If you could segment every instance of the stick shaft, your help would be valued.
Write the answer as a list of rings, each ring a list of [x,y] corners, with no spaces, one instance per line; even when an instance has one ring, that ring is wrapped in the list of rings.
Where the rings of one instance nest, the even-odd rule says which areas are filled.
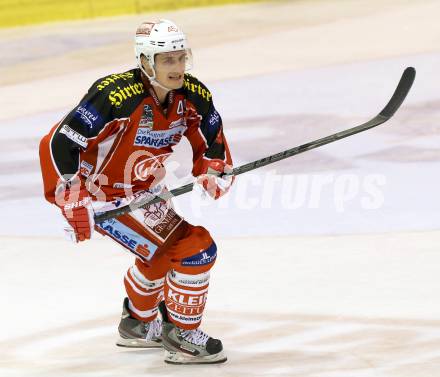
[[[236,176],[247,172],[273,163],[342,139],[367,130],[380,125],[390,119],[399,108],[405,99],[410,90],[415,78],[415,68],[409,67],[404,71],[395,91],[387,104],[379,114],[365,123],[301,145],[234,168],[231,174]],[[94,215],[95,223],[99,223],[111,218],[117,217],[145,206],[183,194],[192,191],[195,183],[189,183],[148,200],[141,201],[116,209]]]

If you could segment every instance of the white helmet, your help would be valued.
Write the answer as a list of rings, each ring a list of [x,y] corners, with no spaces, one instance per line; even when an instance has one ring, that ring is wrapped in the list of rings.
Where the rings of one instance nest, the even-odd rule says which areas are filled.
[[[158,22],[144,22],[137,28],[135,39],[135,52],[137,64],[143,73],[150,79],[151,83],[162,86],[156,81],[155,62],[154,58],[156,54],[160,53],[184,50],[186,51],[186,65],[185,70],[188,70],[192,68],[192,54],[187,42],[186,35],[171,21],[162,19]],[[141,56],[144,54],[153,72],[152,76],[147,73],[144,69],[141,62]]]

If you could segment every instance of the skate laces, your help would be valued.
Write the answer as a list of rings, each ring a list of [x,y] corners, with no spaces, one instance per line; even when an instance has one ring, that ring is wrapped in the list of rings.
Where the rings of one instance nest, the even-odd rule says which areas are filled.
[[[201,330],[200,329],[190,330],[186,330],[180,329],[180,333],[184,340],[190,343],[200,346],[205,346],[209,338],[209,335],[208,335]]]
[[[162,329],[162,321],[157,318],[150,322],[146,323],[145,322],[146,336],[146,341],[154,339],[152,338],[157,338],[161,337]]]

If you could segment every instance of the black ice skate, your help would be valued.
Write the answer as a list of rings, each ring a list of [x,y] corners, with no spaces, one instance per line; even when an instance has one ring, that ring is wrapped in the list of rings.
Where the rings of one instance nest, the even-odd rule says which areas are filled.
[[[150,322],[144,322],[132,317],[130,314],[128,307],[128,298],[125,298],[123,304],[123,309],[120,323],[118,329],[120,337],[116,343],[116,345],[124,347],[141,348],[158,348],[162,347],[162,340],[161,336],[162,328],[162,321],[158,318],[157,318]]]
[[[184,330],[177,327],[172,323],[168,319],[164,302],[161,302],[159,306],[163,319],[162,328],[162,340],[165,351],[165,357],[164,362],[172,364],[215,364],[225,362],[227,359],[223,352],[222,342],[218,339],[213,339],[199,329],[191,330]]]

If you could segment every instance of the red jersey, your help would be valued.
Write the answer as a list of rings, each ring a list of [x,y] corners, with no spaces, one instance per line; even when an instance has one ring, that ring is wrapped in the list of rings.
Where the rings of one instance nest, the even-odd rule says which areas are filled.
[[[152,188],[164,177],[165,171],[162,163],[173,151],[173,147],[178,144],[182,136],[187,137],[193,149],[193,164],[192,175],[197,176],[203,172],[204,159],[221,159],[232,166],[232,161],[227,143],[223,133],[222,119],[214,106],[211,93],[201,82],[189,74],[185,74],[183,87],[169,92],[164,106],[160,104],[149,82],[138,68],[123,73],[110,75],[96,81],[76,107],[64,118],[40,141],[40,161],[43,175],[45,196],[48,201],[55,202],[55,192],[65,187],[74,176],[79,176],[95,199],[108,201],[125,196],[126,189],[135,192]]]

